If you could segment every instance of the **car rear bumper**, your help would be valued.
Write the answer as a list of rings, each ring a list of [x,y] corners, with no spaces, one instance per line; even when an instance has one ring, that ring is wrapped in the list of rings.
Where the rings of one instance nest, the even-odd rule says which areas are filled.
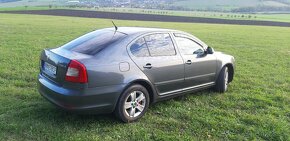
[[[39,93],[49,101],[54,104],[63,109],[80,113],[91,113],[95,114],[108,113],[114,112],[115,106],[121,93],[125,86],[125,84],[123,85],[117,85],[100,87],[92,88],[87,88],[83,90],[79,90],[67,89],[57,85],[52,82],[40,74],[38,77],[38,87]]]

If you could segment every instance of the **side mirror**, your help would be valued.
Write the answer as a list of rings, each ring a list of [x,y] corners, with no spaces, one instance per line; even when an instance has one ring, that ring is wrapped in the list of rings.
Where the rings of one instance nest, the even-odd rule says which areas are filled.
[[[204,54],[204,50],[200,49],[197,50],[192,53],[195,54],[200,55]]]
[[[206,53],[209,54],[213,54],[214,53],[214,49],[212,47],[208,47],[206,50]]]

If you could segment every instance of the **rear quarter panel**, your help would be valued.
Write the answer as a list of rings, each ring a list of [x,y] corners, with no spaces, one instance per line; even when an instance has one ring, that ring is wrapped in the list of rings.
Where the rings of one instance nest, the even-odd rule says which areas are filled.
[[[117,45],[113,46],[110,47],[103,50],[93,57],[88,59],[80,60],[79,61],[83,63],[86,66],[88,74],[88,87],[100,87],[104,86],[124,84],[128,84],[135,80],[144,80],[148,81],[148,79],[144,73],[138,68],[128,55],[126,48],[127,45],[130,41],[130,39],[124,39],[122,42]]]

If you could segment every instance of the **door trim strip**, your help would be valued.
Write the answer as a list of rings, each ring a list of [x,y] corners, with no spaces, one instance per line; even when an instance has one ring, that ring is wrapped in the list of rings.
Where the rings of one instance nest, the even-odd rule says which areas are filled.
[[[194,86],[181,89],[171,91],[163,93],[161,93],[158,95],[165,96],[163,95],[168,95],[173,93],[177,93],[182,91],[186,91],[191,89],[195,89],[201,87],[207,86],[214,85],[214,82],[208,82],[210,83],[206,83],[199,85]]]

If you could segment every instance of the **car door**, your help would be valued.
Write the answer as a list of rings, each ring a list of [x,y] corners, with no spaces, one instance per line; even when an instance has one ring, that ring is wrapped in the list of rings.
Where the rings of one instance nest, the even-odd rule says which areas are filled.
[[[173,44],[172,39],[169,33],[155,33],[140,37],[130,46],[131,58],[145,74],[149,79],[156,87],[159,94],[162,95],[170,94],[179,90],[181,91],[183,87],[184,79],[184,65],[182,57],[178,54]]]
[[[185,63],[184,62],[185,74],[185,87],[188,88],[192,87],[193,88],[198,86],[202,86],[207,84],[214,83],[215,79],[216,69],[217,64],[215,55],[211,54],[206,54],[202,45],[203,44],[189,36],[177,34],[174,34],[174,38],[179,49],[181,55]]]

